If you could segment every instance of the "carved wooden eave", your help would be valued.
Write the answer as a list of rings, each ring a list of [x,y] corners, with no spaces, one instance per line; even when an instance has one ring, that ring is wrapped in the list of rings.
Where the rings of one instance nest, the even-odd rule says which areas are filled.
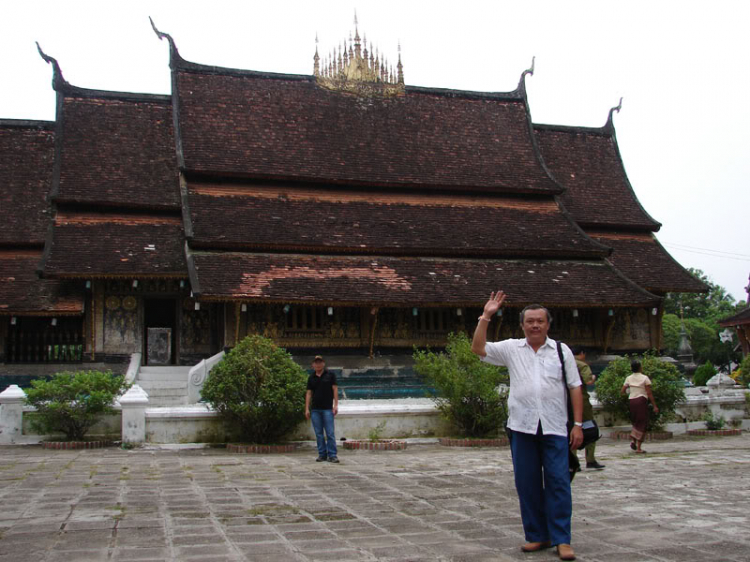
[[[366,38],[360,38],[357,19],[355,14],[355,34],[335,48],[321,61],[317,46],[318,40],[316,36],[316,49],[314,57],[314,76],[317,84],[321,87],[329,90],[349,93],[365,97],[393,97],[405,95],[404,79],[400,43],[398,50],[398,61],[395,69],[378,50],[373,50],[372,43],[368,46]]]

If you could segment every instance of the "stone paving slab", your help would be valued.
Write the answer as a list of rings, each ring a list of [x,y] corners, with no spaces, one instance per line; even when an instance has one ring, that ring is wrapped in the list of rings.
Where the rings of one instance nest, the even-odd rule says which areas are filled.
[[[56,451],[33,446],[0,446],[0,561],[230,561],[305,562],[318,561],[471,562],[504,561],[546,562],[558,560],[553,550],[528,555],[518,549],[524,543],[508,449],[445,448],[434,444],[410,445],[406,451],[341,451],[341,464],[316,463],[314,450],[304,450],[282,455],[237,455],[221,449],[161,449]],[[598,459],[607,466],[603,471],[582,471],[574,482],[573,545],[581,562],[750,561],[750,471],[750,434],[737,437],[679,437],[670,441],[649,443],[648,454],[635,456],[626,443],[604,440],[597,446]]]

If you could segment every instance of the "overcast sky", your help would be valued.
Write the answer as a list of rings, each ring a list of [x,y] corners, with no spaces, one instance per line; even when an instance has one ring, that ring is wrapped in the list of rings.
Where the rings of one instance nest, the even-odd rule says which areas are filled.
[[[526,81],[533,122],[597,127],[605,123],[609,110],[623,97],[623,108],[614,118],[619,145],[628,176],[643,207],[663,225],[657,236],[682,266],[700,268],[738,300],[745,300],[750,264],[750,2],[742,0],[558,1],[436,1],[396,0],[326,1],[133,0],[127,1],[0,1],[0,118],[54,120],[56,99],[51,88],[52,69],[39,58],[34,41],[59,62],[65,78],[75,86],[119,91],[171,93],[167,44],[156,37],[147,21],[150,15],[159,29],[172,35],[184,59],[203,64],[286,73],[311,74],[317,32],[321,55],[350,35],[356,8],[360,31],[394,63],[400,40],[406,84],[483,91],[511,91],[536,55],[535,74]]]

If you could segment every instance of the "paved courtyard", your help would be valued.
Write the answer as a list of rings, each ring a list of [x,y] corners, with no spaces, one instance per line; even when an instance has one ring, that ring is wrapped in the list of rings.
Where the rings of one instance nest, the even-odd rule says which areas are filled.
[[[558,560],[552,550],[526,555],[519,551],[523,538],[508,449],[463,449],[411,444],[405,452],[340,452],[341,464],[316,463],[312,447],[288,455],[236,455],[222,449],[49,451],[33,446],[0,447],[0,560],[53,562],[150,560],[253,561],[539,561]],[[648,455],[635,457],[625,443],[602,440],[598,456],[607,469],[581,472],[574,483],[573,545],[580,561],[750,561],[750,434],[739,437],[706,438],[686,437],[647,445]]]

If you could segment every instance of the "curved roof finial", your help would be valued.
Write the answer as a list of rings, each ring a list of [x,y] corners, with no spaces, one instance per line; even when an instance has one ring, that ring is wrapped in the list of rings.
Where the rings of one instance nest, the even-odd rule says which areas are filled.
[[[522,74],[521,79],[523,80],[526,75],[532,75],[533,77],[535,65],[535,56],[533,56],[532,59],[532,63],[530,68],[525,70]]]
[[[618,105],[610,109],[610,117],[612,116],[613,112],[617,111],[619,113],[622,108],[623,97],[620,97]]]
[[[610,109],[608,116],[607,122],[605,128],[613,129],[613,114],[615,111],[619,113],[622,107],[623,96],[622,98],[621,96],[618,105]]]
[[[151,17],[149,15],[149,20],[154,31],[159,39],[161,40],[166,38],[168,40],[170,47],[170,58],[176,60],[180,60],[181,58],[178,51],[175,43],[173,39],[169,34],[159,31],[155,25]]]
[[[51,64],[53,67],[53,76],[52,85],[54,90],[58,91],[63,86],[67,84],[64,78],[58,62],[56,59],[46,54],[42,49],[38,42],[36,42],[37,49],[41,57],[47,64]]]

